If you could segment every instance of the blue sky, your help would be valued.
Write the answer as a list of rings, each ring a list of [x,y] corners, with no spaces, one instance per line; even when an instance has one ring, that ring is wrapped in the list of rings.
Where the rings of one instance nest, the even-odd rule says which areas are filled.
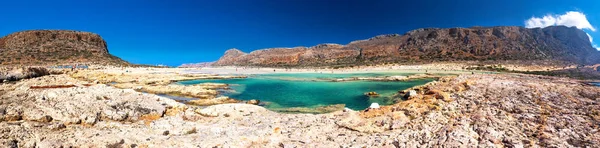
[[[545,15],[555,19],[538,21],[538,23],[556,25],[563,14],[572,11],[583,14],[586,20],[597,31],[584,27],[582,29],[600,40],[599,28],[600,22],[600,1],[596,0],[579,1],[575,0],[505,0],[497,1],[493,0],[439,1],[426,0],[414,1],[368,0],[361,1],[349,0],[186,0],[55,0],[4,0],[0,7],[0,36],[23,30],[42,29],[63,29],[93,32],[102,36],[107,42],[111,53],[133,63],[150,64],[165,64],[174,66],[184,63],[215,61],[228,49],[237,48],[247,52],[263,48],[278,47],[313,46],[320,43],[333,43],[346,44],[354,40],[364,39],[381,34],[402,33],[410,30],[428,27],[446,28],[451,27],[494,26],[525,26],[527,20],[538,16],[541,20]],[[567,18],[562,20],[573,21]]]

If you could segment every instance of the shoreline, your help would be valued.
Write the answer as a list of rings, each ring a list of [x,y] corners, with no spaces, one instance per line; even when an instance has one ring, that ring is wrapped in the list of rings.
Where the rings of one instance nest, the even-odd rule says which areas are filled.
[[[188,72],[193,73],[198,73],[221,74],[295,74],[300,73],[339,74],[369,73],[428,73],[441,74],[445,73],[452,74],[465,74],[473,72],[482,73],[488,72],[489,71],[467,70],[454,70],[432,69],[414,69],[410,68],[404,69],[388,69],[384,68],[364,69],[300,69],[293,69],[271,68],[249,68],[245,69],[242,67],[207,67],[203,68],[181,68]]]

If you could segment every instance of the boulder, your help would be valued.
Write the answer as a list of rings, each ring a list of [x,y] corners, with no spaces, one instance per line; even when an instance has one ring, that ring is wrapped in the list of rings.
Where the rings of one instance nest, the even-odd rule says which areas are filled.
[[[404,97],[408,99],[408,98],[418,95],[416,91],[414,90],[411,90],[407,91]]]
[[[434,96],[437,100],[438,99],[448,102],[452,101],[452,99],[451,99],[449,94],[445,92],[438,90],[428,90],[426,94]]]
[[[258,100],[253,99],[246,102],[248,104],[259,105],[260,101]]]
[[[380,95],[376,92],[367,92],[363,94],[367,95],[365,96],[374,97],[378,96]]]

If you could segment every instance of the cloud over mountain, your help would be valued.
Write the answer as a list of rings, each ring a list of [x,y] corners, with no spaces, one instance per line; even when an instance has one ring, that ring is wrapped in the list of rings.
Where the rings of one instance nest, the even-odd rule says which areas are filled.
[[[584,29],[590,30],[595,32],[596,30],[591,24],[584,13],[575,11],[569,11],[564,14],[560,15],[553,15],[549,14],[542,17],[533,17],[525,21],[525,27],[528,28],[544,28],[544,27],[560,25],[571,27],[576,27],[583,30]],[[592,44],[593,47],[599,50],[600,50],[600,46],[598,46],[594,44],[592,36],[588,33],[587,34],[589,39]]]
[[[570,27],[576,27],[580,29],[587,29],[593,31],[597,30],[591,25],[591,24],[586,17],[586,15],[581,12],[573,11],[569,11],[564,14],[560,15],[547,15],[540,18],[541,17],[533,17],[525,21],[525,27],[528,28],[536,28],[540,27],[541,28],[549,26],[562,25]]]

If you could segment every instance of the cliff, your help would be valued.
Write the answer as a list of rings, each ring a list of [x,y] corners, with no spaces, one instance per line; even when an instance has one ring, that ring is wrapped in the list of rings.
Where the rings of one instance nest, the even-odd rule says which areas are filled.
[[[484,27],[440,29],[436,28],[419,29],[407,32],[403,35],[394,34],[377,36],[366,40],[353,41],[346,45],[330,44],[322,44],[311,47],[275,48],[257,50],[247,54],[235,49],[228,50],[214,65],[219,66],[235,65],[242,66],[326,66],[395,63],[426,63],[444,61],[501,61],[506,60],[527,62],[539,60],[570,64],[589,64],[600,63],[600,52],[593,48],[585,32],[574,27],[556,26],[529,29],[521,27],[507,26],[509,27]]]
[[[66,64],[83,63],[106,64],[120,65],[129,63],[119,58],[112,55],[108,51],[106,42],[98,35],[93,33],[85,32],[61,30],[32,30],[13,33],[4,37],[0,38],[0,65],[47,65]]]

